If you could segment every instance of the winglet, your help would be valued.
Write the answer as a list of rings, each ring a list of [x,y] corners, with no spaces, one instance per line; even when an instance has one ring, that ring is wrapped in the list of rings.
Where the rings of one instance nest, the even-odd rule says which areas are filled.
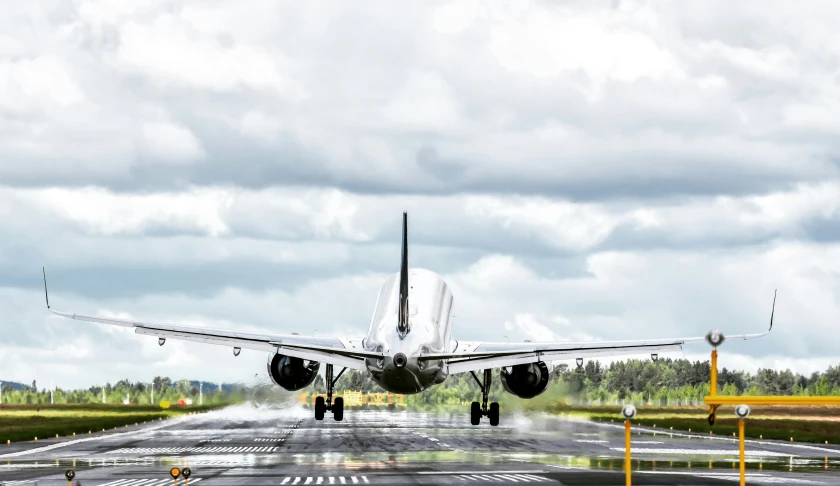
[[[774,297],[772,306],[771,311],[770,326],[768,330],[768,332],[772,330],[773,324],[774,312],[776,299],[777,289],[775,289],[774,292]]]
[[[50,309],[50,306],[48,296],[47,284],[45,272],[45,268],[43,266],[42,269],[44,284],[45,296],[47,308]]]
[[[403,336],[409,331],[409,316],[408,293],[409,288],[408,281],[408,263],[407,220],[407,212],[403,212],[402,243],[399,296],[398,332]]]

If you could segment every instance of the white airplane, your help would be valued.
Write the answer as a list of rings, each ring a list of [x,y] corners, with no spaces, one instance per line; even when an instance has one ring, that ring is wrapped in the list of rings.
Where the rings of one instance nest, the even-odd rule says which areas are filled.
[[[482,416],[487,416],[492,426],[499,424],[499,405],[495,402],[488,404],[492,368],[500,368],[500,378],[506,391],[519,397],[529,399],[537,396],[546,389],[549,379],[548,361],[575,358],[580,368],[584,358],[649,353],[655,360],[660,352],[681,351],[682,345],[707,341],[716,346],[725,339],[719,331],[712,331],[706,337],[592,342],[503,342],[463,341],[452,339],[453,296],[447,284],[438,274],[425,269],[408,267],[407,214],[403,213],[401,269],[385,281],[378,295],[367,337],[351,338],[256,333],[145,322],[56,311],[50,308],[44,271],[45,295],[48,309],[55,315],[73,319],[134,328],[137,334],[156,336],[161,347],[168,338],[227,346],[238,356],[242,348],[268,352],[267,371],[274,383],[290,391],[301,389],[313,383],[322,362],[326,365],[327,398],[317,397],[314,409],[316,420],[323,420],[326,411],[331,411],[336,421],[343,420],[343,398],[333,398],[334,385],[346,369],[366,371],[377,384],[387,391],[400,394],[418,393],[444,381],[450,374],[470,372],[482,390],[482,402],[472,402],[470,412],[472,425],[479,425]],[[773,329],[773,313],[771,309],[770,329],[762,333],[730,336],[729,340],[746,340],[763,336]],[[333,374],[334,366],[343,367],[337,376]],[[475,371],[483,371],[483,381],[478,378]]]

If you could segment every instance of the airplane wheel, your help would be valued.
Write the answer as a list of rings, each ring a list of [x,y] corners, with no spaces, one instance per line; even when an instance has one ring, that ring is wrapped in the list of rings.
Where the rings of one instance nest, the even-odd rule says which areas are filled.
[[[315,420],[323,420],[325,414],[326,408],[325,401],[324,397],[318,396],[315,401]]]
[[[479,425],[481,416],[481,410],[479,402],[472,402],[471,406],[470,415],[472,425]]]
[[[497,402],[492,402],[490,405],[488,414],[491,426],[499,426],[499,421],[500,407]]]
[[[333,411],[335,421],[343,421],[343,411],[344,403],[342,397],[338,397],[334,399],[332,411]]]

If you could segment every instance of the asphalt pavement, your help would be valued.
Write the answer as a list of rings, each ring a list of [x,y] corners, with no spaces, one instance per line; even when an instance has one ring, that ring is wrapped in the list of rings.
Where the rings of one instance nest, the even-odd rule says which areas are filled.
[[[238,485],[495,484],[532,483],[569,485],[624,485],[624,431],[619,419],[614,423],[597,423],[539,414],[503,415],[501,426],[470,426],[467,410],[460,414],[436,414],[401,411],[346,409],[344,421],[315,421],[311,411],[293,406],[278,408],[243,405],[216,411],[75,437],[0,446],[0,485],[67,485],[63,472],[74,469],[78,486],[163,486],[175,483],[168,473],[171,467],[189,467],[192,473],[188,484],[215,485]],[[738,443],[733,437],[703,436],[658,430],[633,428],[633,485],[713,485],[738,483]],[[769,441],[747,442],[748,484],[791,484],[840,485],[840,447]]]

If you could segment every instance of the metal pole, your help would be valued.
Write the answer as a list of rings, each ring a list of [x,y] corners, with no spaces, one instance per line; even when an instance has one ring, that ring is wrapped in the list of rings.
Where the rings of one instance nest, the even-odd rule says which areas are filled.
[[[630,420],[625,420],[625,462],[626,482],[626,486],[631,486],[631,475],[632,477],[631,468],[631,424]]]
[[[200,395],[199,397],[200,401],[200,405],[203,405],[203,384],[204,383],[200,382]]]
[[[745,477],[745,442],[744,438],[745,420],[740,418],[739,423],[739,445],[740,467],[740,486],[746,486]]]
[[[711,371],[710,396],[717,396],[717,377],[718,371],[717,366],[717,362],[718,352],[714,348],[711,354]]]

